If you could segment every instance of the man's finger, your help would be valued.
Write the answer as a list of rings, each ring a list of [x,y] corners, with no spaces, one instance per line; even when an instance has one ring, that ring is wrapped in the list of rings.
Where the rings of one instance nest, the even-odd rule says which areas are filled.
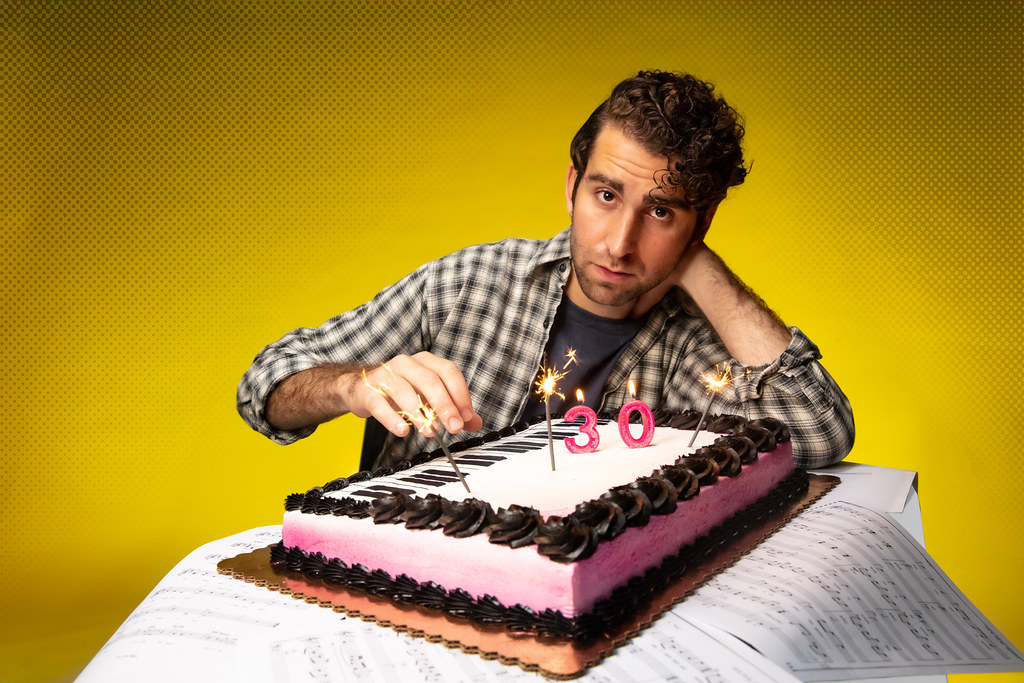
[[[432,371],[441,382],[443,386],[442,404],[446,409],[434,404],[443,423],[450,433],[454,433],[464,429],[475,431],[481,428],[483,422],[473,408],[471,395],[463,374],[455,364],[428,352],[421,352],[412,357],[413,359]],[[447,405],[451,405],[451,410],[447,410]],[[440,392],[440,388],[434,388]]]

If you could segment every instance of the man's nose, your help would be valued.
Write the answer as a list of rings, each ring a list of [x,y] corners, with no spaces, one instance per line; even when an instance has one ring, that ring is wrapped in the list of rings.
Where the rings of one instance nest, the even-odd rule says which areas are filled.
[[[641,217],[631,212],[623,212],[619,219],[613,226],[607,237],[606,242],[610,255],[617,259],[623,259],[632,254],[635,250],[641,227]]]

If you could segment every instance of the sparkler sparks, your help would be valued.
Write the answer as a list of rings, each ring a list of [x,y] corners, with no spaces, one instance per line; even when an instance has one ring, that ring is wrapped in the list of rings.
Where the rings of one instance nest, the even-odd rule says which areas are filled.
[[[714,399],[720,391],[730,384],[733,379],[730,373],[730,369],[728,365],[724,366],[716,365],[714,373],[710,372],[703,375],[701,379],[705,381],[706,385],[705,390],[709,396],[709,400],[697,425],[688,447],[692,447],[704,423]]]
[[[566,359],[561,371],[541,366],[535,384],[535,393],[543,397],[545,407],[551,466],[552,471],[556,470],[549,400],[552,395],[558,395],[564,402],[565,396],[556,390],[558,381],[567,375],[570,364],[578,364],[576,357],[576,350],[570,347],[566,352]]]
[[[417,393],[417,398],[421,403],[415,412],[411,413],[404,411],[398,411],[398,413],[408,420],[420,433],[425,434],[429,428],[436,436],[439,432],[434,425],[434,421],[436,417],[436,413],[432,407],[423,403],[422,399]]]
[[[368,377],[366,368],[362,368],[362,376],[364,384],[368,387],[386,398],[388,397],[387,389],[386,385],[375,385],[370,382]],[[381,366],[390,370],[387,365],[383,365]]]
[[[545,403],[552,394],[557,395],[564,399],[564,395],[557,391],[557,382],[568,374],[567,372],[561,372],[547,368],[541,367],[538,378],[535,382],[535,393],[544,397]]]
[[[712,394],[721,391],[724,387],[729,385],[733,380],[730,369],[727,365],[722,369],[720,365],[716,365],[715,369],[716,373],[705,373],[702,377],[706,384],[706,392]]]

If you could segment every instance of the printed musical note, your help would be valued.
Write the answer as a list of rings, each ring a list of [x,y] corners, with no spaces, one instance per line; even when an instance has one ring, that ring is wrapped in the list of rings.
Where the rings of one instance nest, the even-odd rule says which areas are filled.
[[[1024,658],[969,602],[916,543],[884,515],[844,502],[812,507],[676,608],[688,619],[733,633],[803,679],[820,679],[936,673],[1024,670]]]

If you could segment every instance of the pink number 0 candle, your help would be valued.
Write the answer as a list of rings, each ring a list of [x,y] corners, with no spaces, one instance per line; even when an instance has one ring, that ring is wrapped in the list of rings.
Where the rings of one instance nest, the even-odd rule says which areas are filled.
[[[653,439],[655,426],[653,414],[648,406],[640,400],[633,400],[622,407],[619,413],[618,422],[620,437],[629,448],[640,448],[647,447]],[[630,432],[629,421],[634,410],[641,414],[642,432],[639,439],[634,438]],[[635,388],[631,379],[629,383],[630,394],[635,397]]]

